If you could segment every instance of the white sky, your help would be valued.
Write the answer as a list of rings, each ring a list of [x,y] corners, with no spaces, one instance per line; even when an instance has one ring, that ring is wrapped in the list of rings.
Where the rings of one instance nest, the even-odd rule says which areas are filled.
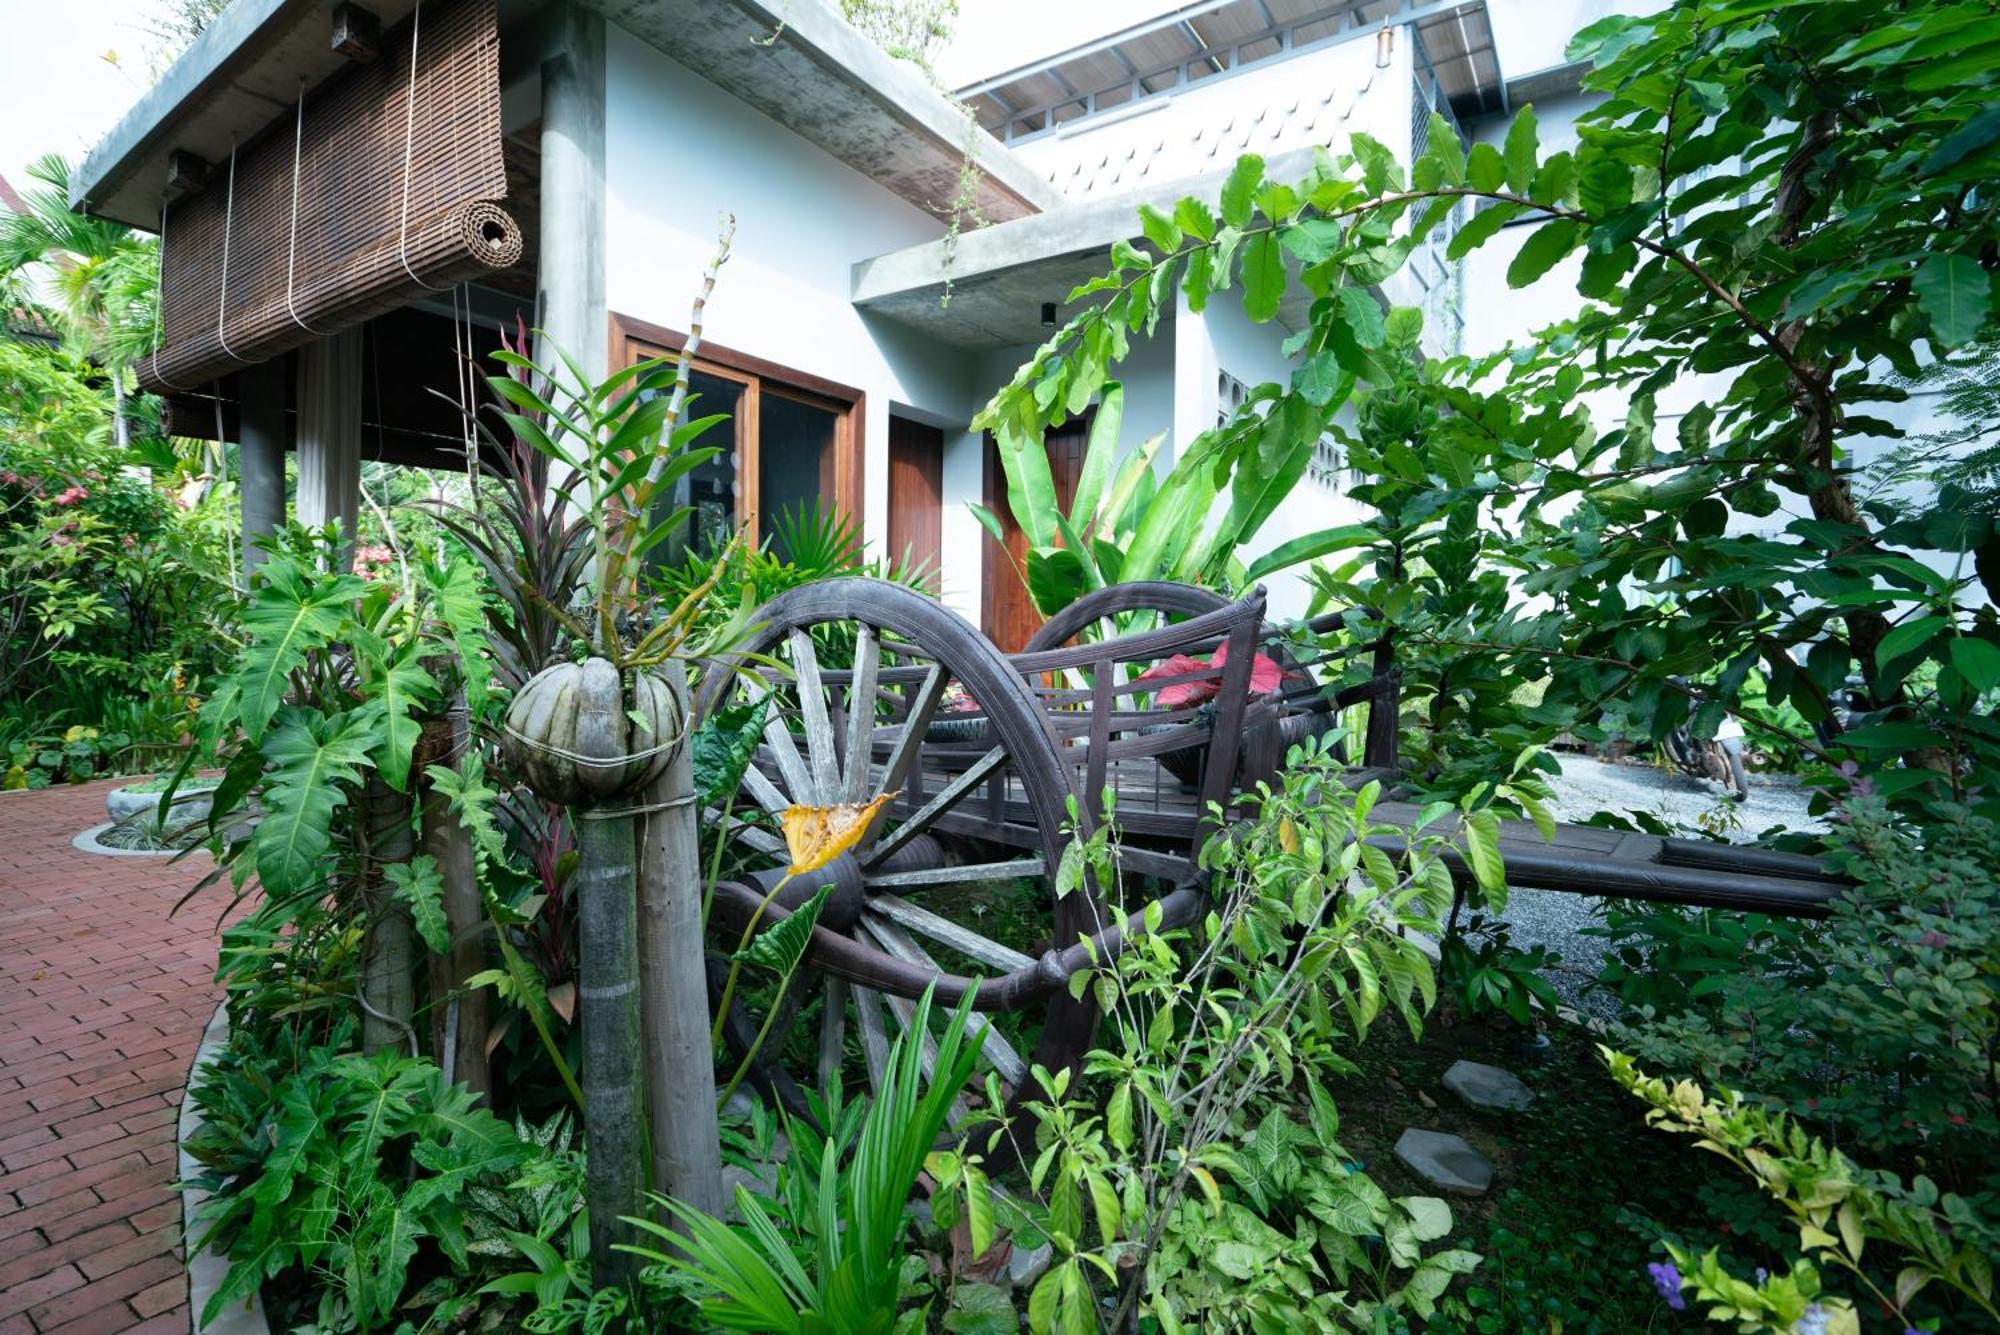
[[[147,87],[148,47],[144,24],[153,7],[152,0],[0,0],[0,135],[0,170],[17,189],[25,189],[25,166],[44,153],[57,150],[77,161],[130,107]],[[121,71],[102,58],[114,52],[125,67]]]
[[[945,87],[958,88],[1186,6],[1190,0],[961,0],[961,11],[952,40],[934,63]]]

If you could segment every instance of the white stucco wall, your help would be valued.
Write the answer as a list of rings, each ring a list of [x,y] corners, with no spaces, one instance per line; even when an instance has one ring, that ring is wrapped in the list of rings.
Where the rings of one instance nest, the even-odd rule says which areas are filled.
[[[859,312],[851,304],[851,266],[862,258],[939,238],[945,225],[632,36],[614,27],[608,35],[606,177],[606,273],[609,310],[682,331],[711,254],[720,212],[733,212],[738,222],[733,252],[706,310],[706,337],[716,343],[864,391],[864,532],[872,551],[884,550],[887,531],[887,432],[893,409],[925,420],[963,425],[983,396],[966,355]],[[961,573],[947,569],[948,588]]]
[[[1353,131],[1367,131],[1401,158],[1407,155],[1411,82],[1410,42],[1397,41],[1388,68],[1377,69],[1375,41],[1349,41],[1256,65],[1235,76],[1217,76],[1058,128],[1055,132],[1013,145],[1015,153],[1070,198],[1096,198],[1132,191],[1157,183],[1224,172],[1241,154],[1256,153],[1266,158],[1316,145],[1343,149]]]

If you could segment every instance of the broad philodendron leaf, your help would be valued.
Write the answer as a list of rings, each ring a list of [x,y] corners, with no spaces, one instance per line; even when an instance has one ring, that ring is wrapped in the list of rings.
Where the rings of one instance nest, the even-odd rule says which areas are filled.
[[[422,645],[413,642],[393,651],[386,660],[370,652],[361,652],[364,694],[380,705],[383,723],[374,755],[377,770],[392,789],[402,793],[407,787],[413,752],[422,726],[415,713],[438,700],[438,685],[421,664]]]
[[[335,810],[346,803],[345,789],[360,783],[377,740],[370,712],[358,711],[329,718],[318,711],[286,705],[280,709],[262,747],[269,767],[262,798],[265,813],[253,836],[251,849],[256,870],[268,894],[279,898],[320,883],[327,874],[326,859],[331,843]]]
[[[384,875],[394,888],[396,896],[408,906],[417,933],[433,953],[443,955],[450,950],[449,930],[442,902],[443,882],[435,858],[428,854],[420,854],[407,863],[388,863],[383,868]]]
[[[248,740],[258,742],[284,699],[293,673],[304,664],[307,652],[334,642],[351,623],[350,603],[369,591],[368,582],[352,575],[321,576],[286,556],[273,554],[260,569],[260,584],[243,616],[243,631],[248,642],[233,676],[233,684],[240,693],[239,723]]]

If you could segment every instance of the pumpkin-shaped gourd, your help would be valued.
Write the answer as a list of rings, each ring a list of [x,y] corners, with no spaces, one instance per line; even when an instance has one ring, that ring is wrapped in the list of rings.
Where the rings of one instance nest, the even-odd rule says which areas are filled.
[[[578,807],[637,791],[662,773],[683,736],[682,712],[669,685],[650,673],[636,672],[627,677],[606,659],[593,657],[581,662],[562,662],[543,669],[522,686],[507,711],[503,746],[517,773],[545,800]]]

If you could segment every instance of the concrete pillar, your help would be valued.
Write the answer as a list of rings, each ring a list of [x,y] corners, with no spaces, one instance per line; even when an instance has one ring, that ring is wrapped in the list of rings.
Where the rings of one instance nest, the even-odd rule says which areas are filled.
[[[591,378],[601,379],[607,372],[609,338],[604,264],[605,28],[603,17],[569,0],[561,0],[554,44],[542,67],[541,175],[538,250],[538,299],[541,327]],[[537,350],[537,363],[552,370],[559,361],[545,348]]]
[[[254,542],[281,529],[286,517],[285,450],[285,402],[282,358],[251,367],[238,374],[240,421],[238,448],[239,490],[243,551],[241,580],[247,589],[251,571],[263,555]]]
[[[360,505],[359,481],[363,396],[363,334],[356,328],[304,345],[298,356],[298,475],[296,514],[301,523],[317,527],[339,519],[345,543],[351,544]]]

